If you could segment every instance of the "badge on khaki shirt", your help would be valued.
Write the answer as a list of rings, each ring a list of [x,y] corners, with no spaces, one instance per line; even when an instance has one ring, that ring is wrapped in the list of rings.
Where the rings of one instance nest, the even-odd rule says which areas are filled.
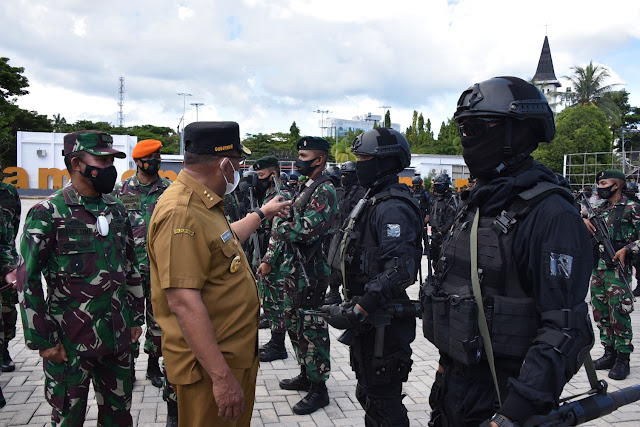
[[[241,260],[240,256],[236,255],[233,259],[230,266],[230,271],[231,273],[235,273],[239,270],[241,262]]]

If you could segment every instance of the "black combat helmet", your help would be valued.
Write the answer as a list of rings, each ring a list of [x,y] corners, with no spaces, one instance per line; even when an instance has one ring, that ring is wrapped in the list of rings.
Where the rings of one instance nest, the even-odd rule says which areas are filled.
[[[412,179],[412,185],[415,186],[421,186],[423,183],[423,179],[419,176],[414,176]]]
[[[281,171],[280,176],[281,181],[286,182],[290,181],[289,180],[289,176],[286,172],[282,172]]]
[[[347,161],[340,166],[340,170],[341,174],[350,173],[355,173],[356,171],[356,166],[355,162],[351,161]]]
[[[632,181],[628,181],[623,191],[624,193],[634,195],[637,193],[638,193],[638,186],[636,182]]]
[[[254,170],[248,170],[243,173],[238,186],[240,190],[244,192],[248,192],[250,188],[254,190],[256,189],[258,176]]]
[[[399,132],[391,128],[377,128],[365,132],[356,137],[352,145],[352,153],[359,155],[369,155],[375,158],[388,158],[395,157],[400,160],[399,168],[394,172],[399,172],[410,165],[411,155],[409,145],[404,136]]]
[[[555,135],[554,116],[546,98],[536,86],[519,78],[506,76],[508,77],[497,77],[475,84],[462,93],[458,101],[454,119],[459,125],[463,119],[473,117],[500,118],[508,118],[516,120],[531,120],[532,128],[538,135],[540,141],[551,142]]]
[[[447,192],[450,188],[452,182],[450,177],[445,173],[440,173],[434,177],[433,182],[434,193],[435,192],[439,194],[443,194]]]

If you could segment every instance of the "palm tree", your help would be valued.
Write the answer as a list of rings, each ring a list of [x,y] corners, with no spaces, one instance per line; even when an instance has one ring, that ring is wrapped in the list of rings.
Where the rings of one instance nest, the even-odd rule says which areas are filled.
[[[610,74],[606,68],[590,61],[586,67],[576,66],[570,67],[574,74],[571,76],[565,76],[571,83],[574,90],[573,101],[573,105],[587,105],[594,104],[604,112],[612,127],[616,127],[620,125],[621,121],[621,112],[613,100],[612,97],[614,90],[620,84],[605,84],[606,80],[610,78]]]
[[[351,151],[351,147],[347,139],[348,138],[343,138],[336,143],[335,148],[334,156],[337,163],[343,163],[347,161],[357,161],[357,157]]]

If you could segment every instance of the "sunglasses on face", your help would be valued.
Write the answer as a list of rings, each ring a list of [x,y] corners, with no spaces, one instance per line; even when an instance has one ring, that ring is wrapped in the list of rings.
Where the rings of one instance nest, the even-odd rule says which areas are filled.
[[[482,136],[486,135],[491,127],[504,123],[504,121],[499,119],[491,118],[472,118],[461,123],[458,127],[460,137],[473,137]]]

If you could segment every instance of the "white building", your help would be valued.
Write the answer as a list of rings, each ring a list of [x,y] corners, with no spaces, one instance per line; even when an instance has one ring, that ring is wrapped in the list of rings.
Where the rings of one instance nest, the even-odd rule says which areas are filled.
[[[441,173],[445,173],[451,177],[455,185],[455,179],[464,180],[469,179],[469,171],[462,156],[454,155],[424,154],[412,154],[410,167],[415,169],[415,174],[420,176],[424,179],[434,176]]]
[[[345,119],[327,117],[317,123],[322,130],[322,137],[330,137],[343,136],[350,130],[359,130],[366,131],[374,129],[374,122],[379,127],[381,127],[384,121],[383,117],[381,115],[377,115],[370,113],[368,113],[361,116],[354,116],[351,120]],[[395,130],[401,132],[400,124],[396,123],[391,123],[391,127]]]

